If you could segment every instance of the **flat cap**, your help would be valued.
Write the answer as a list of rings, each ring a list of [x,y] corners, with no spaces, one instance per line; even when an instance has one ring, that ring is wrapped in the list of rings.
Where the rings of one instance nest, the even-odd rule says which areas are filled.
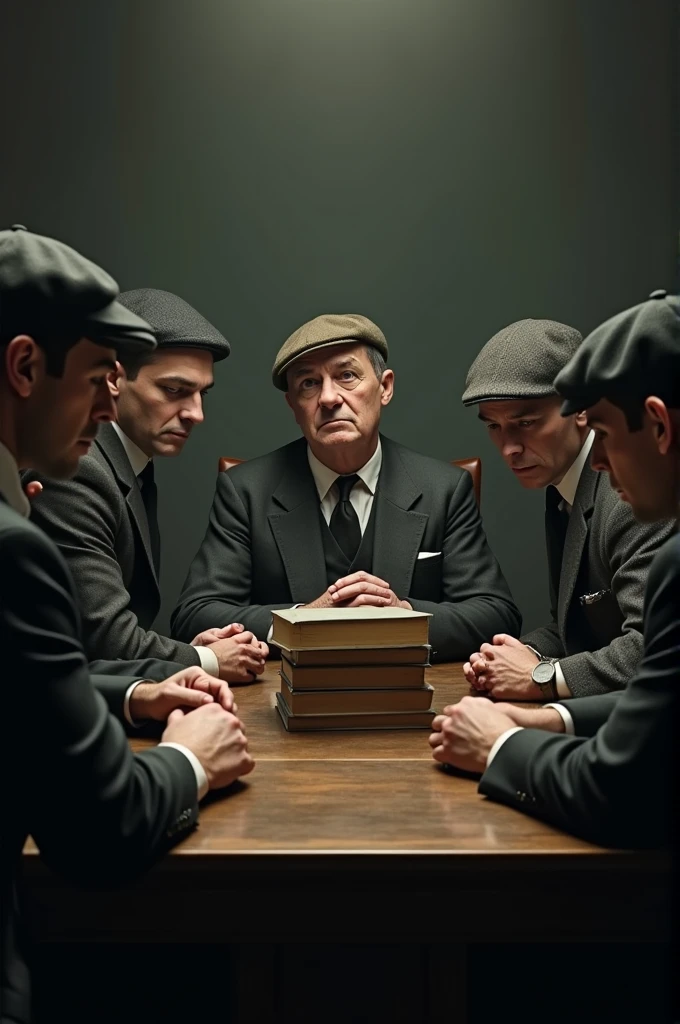
[[[272,371],[273,385],[283,391],[287,391],[287,382],[286,371],[290,364],[305,352],[321,347],[346,343],[364,343],[377,349],[386,361],[388,357],[388,348],[386,338],[378,326],[366,317],[356,314],[324,314],[300,326],[286,341],[277,354]]]
[[[582,341],[582,336],[576,329],[555,321],[538,319],[524,319],[502,329],[485,344],[469,369],[462,401],[467,406],[491,400],[505,400],[548,397],[557,393],[554,386],[555,377],[575,353]]]
[[[183,299],[173,293],[158,289],[144,288],[122,292],[118,299],[125,307],[146,320],[153,328],[159,347],[177,347],[206,349],[212,353],[215,361],[222,360],[230,354],[230,344],[214,326]]]
[[[93,342],[114,347],[122,357],[127,353],[152,350],[157,342],[148,323],[116,301],[119,290],[116,281],[102,269],[65,244],[53,239],[32,233],[20,224],[9,229],[0,231],[0,336],[7,338],[18,334],[47,335],[54,341],[74,335],[87,338]]]
[[[556,389],[565,399],[561,412],[564,416],[590,407],[603,398],[644,399],[654,394],[675,408],[680,408],[680,297],[659,290],[652,293],[649,299],[612,317],[594,330],[585,340],[575,355],[554,381]]]

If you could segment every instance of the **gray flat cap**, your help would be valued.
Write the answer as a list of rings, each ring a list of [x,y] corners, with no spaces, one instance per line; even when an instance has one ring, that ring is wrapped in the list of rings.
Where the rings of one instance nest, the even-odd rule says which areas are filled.
[[[6,338],[23,333],[34,335],[39,341],[42,336],[48,336],[54,346],[61,337],[85,337],[94,342],[115,348],[120,357],[128,353],[154,350],[156,343],[152,329],[146,321],[116,301],[119,291],[116,281],[102,269],[65,244],[53,239],[32,233],[21,225],[15,225],[8,230],[0,231],[0,334]]]
[[[593,406],[602,398],[622,398],[643,400],[651,395],[659,396],[671,407],[680,409],[680,297],[659,290],[652,293],[647,301],[622,312],[597,327],[586,339],[576,354],[555,380],[556,390],[566,399],[562,407],[562,416]]]
[[[177,347],[206,349],[212,353],[215,361],[222,360],[230,354],[230,344],[214,326],[183,299],[172,293],[159,289],[145,288],[122,292],[118,300],[128,309],[147,320],[154,330],[159,347]]]
[[[378,326],[366,317],[356,314],[324,314],[302,325],[288,338],[277,354],[272,371],[272,379],[275,387],[283,391],[287,391],[287,378],[286,371],[290,364],[305,352],[322,347],[346,343],[363,343],[376,348],[386,361],[388,357],[388,348],[386,338]]]
[[[525,319],[505,327],[486,343],[469,369],[462,401],[467,406],[491,400],[505,400],[546,397],[556,394],[554,379],[574,354],[582,341],[581,334],[573,328],[555,321],[534,319]]]

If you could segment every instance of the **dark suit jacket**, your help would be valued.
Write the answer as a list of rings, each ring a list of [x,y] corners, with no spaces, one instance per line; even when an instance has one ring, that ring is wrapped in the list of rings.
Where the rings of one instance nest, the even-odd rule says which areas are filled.
[[[270,627],[272,610],[314,600],[327,589],[318,492],[308,463],[306,440],[300,439],[269,454],[243,464],[219,476],[207,533],[193,562],[172,619],[172,634],[189,639],[205,626],[238,621],[264,638]],[[374,573],[389,582],[393,591],[417,610],[431,612],[430,640],[439,661],[466,657],[495,632],[517,632],[521,619],[499,567],[488,546],[468,472],[424,456],[382,437],[382,466],[375,497]],[[435,557],[418,560],[418,551],[439,552]]]
[[[586,839],[609,846],[636,847],[662,845],[669,840],[673,828],[672,815],[673,752],[677,723],[678,689],[680,681],[680,536],[676,534],[659,550],[650,569],[646,595],[643,658],[636,673],[624,691],[564,702],[573,717],[577,736],[569,737],[526,728],[508,737],[481,778],[480,792]]]
[[[31,517],[55,542],[68,563],[77,588],[82,616],[85,648],[89,659],[160,659],[177,663],[173,671],[183,666],[201,664],[195,648],[160,635],[150,629],[160,607],[160,593],[151,553],[148,522],[138,483],[121,442],[111,424],[105,424],[100,429],[90,453],[80,460],[78,472],[74,479],[61,481],[39,478],[45,489],[31,504]]]
[[[26,836],[32,834],[43,857],[54,869],[76,882],[104,885],[116,884],[142,871],[194,826],[198,813],[195,775],[187,758],[173,748],[158,748],[133,757],[120,724],[109,715],[104,699],[93,689],[80,639],[80,620],[74,587],[66,565],[52,542],[34,525],[24,520],[0,499],[0,644],[4,685],[0,750],[1,770],[4,779],[0,911],[2,950],[2,1012],[11,1020],[29,1020],[28,976],[23,957],[15,886]],[[111,685],[121,687],[126,681],[117,676]]]
[[[638,665],[642,652],[642,625],[644,590],[650,565],[655,553],[673,531],[673,522],[642,524],[634,518],[631,508],[612,490],[607,474],[597,472],[587,465],[583,469],[573,504],[566,536],[559,585],[551,581],[552,624],[533,631],[521,638],[543,654],[559,658],[565,679],[574,697],[602,693],[625,686]],[[602,599],[588,606],[579,605],[579,596],[607,590]]]

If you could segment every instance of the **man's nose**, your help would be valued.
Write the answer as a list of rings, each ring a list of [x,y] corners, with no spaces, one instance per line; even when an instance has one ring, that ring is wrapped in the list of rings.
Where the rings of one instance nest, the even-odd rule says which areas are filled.
[[[331,407],[335,406],[341,403],[342,399],[339,393],[338,387],[331,376],[322,378],[321,389],[319,395],[319,404],[324,406]]]
[[[197,392],[189,401],[185,403],[180,411],[180,418],[189,421],[194,424],[199,424],[203,422],[204,416],[202,401],[202,396]]]

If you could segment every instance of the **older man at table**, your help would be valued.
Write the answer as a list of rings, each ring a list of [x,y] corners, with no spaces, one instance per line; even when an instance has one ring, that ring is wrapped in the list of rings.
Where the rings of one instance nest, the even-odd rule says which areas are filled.
[[[431,613],[430,641],[439,660],[462,659],[492,633],[518,631],[520,617],[498,565],[487,544],[469,473],[407,449],[379,433],[381,411],[393,398],[394,374],[387,366],[388,346],[382,331],[364,316],[325,314],[303,325],[290,336],[278,353],[273,368],[273,385],[284,393],[304,438],[220,475],[206,535],[192,564],[172,620],[174,634],[184,640],[213,625],[236,620],[260,637],[270,631],[273,610],[299,604],[314,608],[372,606],[410,608]]]
[[[659,550],[650,569],[646,592],[643,657],[625,690],[567,701],[536,711],[468,696],[436,719],[430,742],[435,760],[461,769],[483,772],[479,792],[593,841],[614,846],[652,846],[666,842],[672,834],[673,747],[676,737],[680,651],[680,535],[676,532]],[[555,381],[556,390],[566,399],[561,410],[566,417],[584,408],[595,434],[591,458],[594,467],[609,473],[612,485],[641,521],[650,522],[677,515],[680,490],[680,300],[658,291],[647,301],[614,317],[593,332]]]

